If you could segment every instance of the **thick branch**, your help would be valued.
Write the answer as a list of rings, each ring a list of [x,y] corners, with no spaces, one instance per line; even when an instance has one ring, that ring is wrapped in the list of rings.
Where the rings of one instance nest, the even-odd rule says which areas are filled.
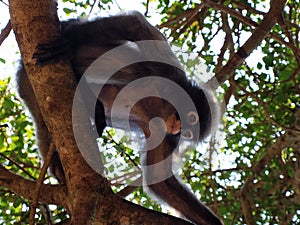
[[[6,169],[4,167],[0,166],[0,186],[3,186],[19,195],[32,200],[35,194],[36,193],[31,190],[35,190],[36,182],[24,178],[18,175],[14,174],[10,172]],[[40,196],[39,201],[43,203],[60,205],[61,206],[66,206],[67,192],[66,186],[58,186],[42,184],[40,190]]]

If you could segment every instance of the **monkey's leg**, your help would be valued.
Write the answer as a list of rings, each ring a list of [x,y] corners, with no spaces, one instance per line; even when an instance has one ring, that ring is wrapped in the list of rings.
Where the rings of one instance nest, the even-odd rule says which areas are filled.
[[[16,75],[16,79],[18,87],[18,91],[20,96],[23,100],[25,104],[30,112],[35,126],[36,138],[40,154],[43,160],[45,158],[49,149],[51,141],[51,136],[45,124],[41,113],[35,96],[31,85],[26,72],[22,64]],[[53,155],[49,167],[51,173],[58,179],[60,183],[64,183],[65,178],[63,169],[57,151]]]

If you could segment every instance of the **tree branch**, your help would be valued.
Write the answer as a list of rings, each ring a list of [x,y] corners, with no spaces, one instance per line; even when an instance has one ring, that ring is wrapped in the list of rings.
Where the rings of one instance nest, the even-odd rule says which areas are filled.
[[[35,190],[36,182],[24,178],[18,175],[12,173],[6,169],[4,167],[0,166],[0,186],[3,186],[19,195],[31,200],[33,199],[35,194],[36,193],[31,190]],[[40,194],[39,201],[45,203],[50,204],[54,204],[62,206],[66,206],[67,192],[66,186],[60,186],[54,185],[42,184],[40,190]]]
[[[6,24],[5,28],[2,29],[0,36],[0,46],[8,36],[10,32],[12,29],[10,21],[8,21],[7,26]]]
[[[262,21],[242,47],[232,56],[228,62],[223,68],[216,72],[216,78],[221,85],[225,80],[228,80],[230,76],[234,73],[235,69],[239,67],[243,62],[250,54],[261,42],[265,38],[266,38],[277,21],[281,16],[284,7],[286,3],[286,0],[272,0],[270,9],[268,13],[264,17]]]
[[[240,192],[241,200],[241,204],[247,224],[251,225],[255,225],[255,220],[252,214],[250,199],[251,197],[249,193],[252,193],[248,190],[250,190],[253,184],[253,180],[255,179],[255,174],[257,174],[261,173],[270,160],[274,158],[275,156],[281,154],[282,150],[288,147],[298,148],[300,140],[299,132],[295,131],[296,132],[289,132],[285,134],[278,138],[274,144],[269,148],[263,156],[257,163],[252,166],[253,175],[248,177],[245,182]]]

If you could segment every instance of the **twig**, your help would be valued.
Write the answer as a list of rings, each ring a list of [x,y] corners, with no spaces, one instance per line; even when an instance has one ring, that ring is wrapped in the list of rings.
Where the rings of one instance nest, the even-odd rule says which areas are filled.
[[[32,179],[35,179],[32,175],[25,170],[25,169],[12,159],[8,157],[2,153],[0,153],[0,156],[8,160],[13,163],[13,164],[27,175]]]
[[[30,225],[34,225],[34,218],[36,209],[38,204],[38,200],[40,192],[41,187],[43,183],[44,178],[51,161],[53,155],[56,149],[54,144],[55,143],[51,142],[46,158],[44,159],[44,163],[41,169],[41,171],[38,179],[36,185],[30,211],[30,218],[29,216]]]
[[[8,36],[10,32],[12,29],[11,25],[10,20],[9,20],[5,27],[2,29],[0,36],[0,47],[1,45]]]

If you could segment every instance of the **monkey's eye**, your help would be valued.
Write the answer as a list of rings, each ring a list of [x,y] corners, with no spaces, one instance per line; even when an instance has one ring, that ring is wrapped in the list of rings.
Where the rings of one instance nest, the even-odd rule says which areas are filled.
[[[186,139],[191,140],[193,139],[194,135],[192,131],[190,130],[184,130],[186,131],[182,131],[181,136]]]
[[[191,125],[195,125],[199,120],[199,117],[197,112],[193,111],[192,111],[188,113],[187,116],[187,123]]]

